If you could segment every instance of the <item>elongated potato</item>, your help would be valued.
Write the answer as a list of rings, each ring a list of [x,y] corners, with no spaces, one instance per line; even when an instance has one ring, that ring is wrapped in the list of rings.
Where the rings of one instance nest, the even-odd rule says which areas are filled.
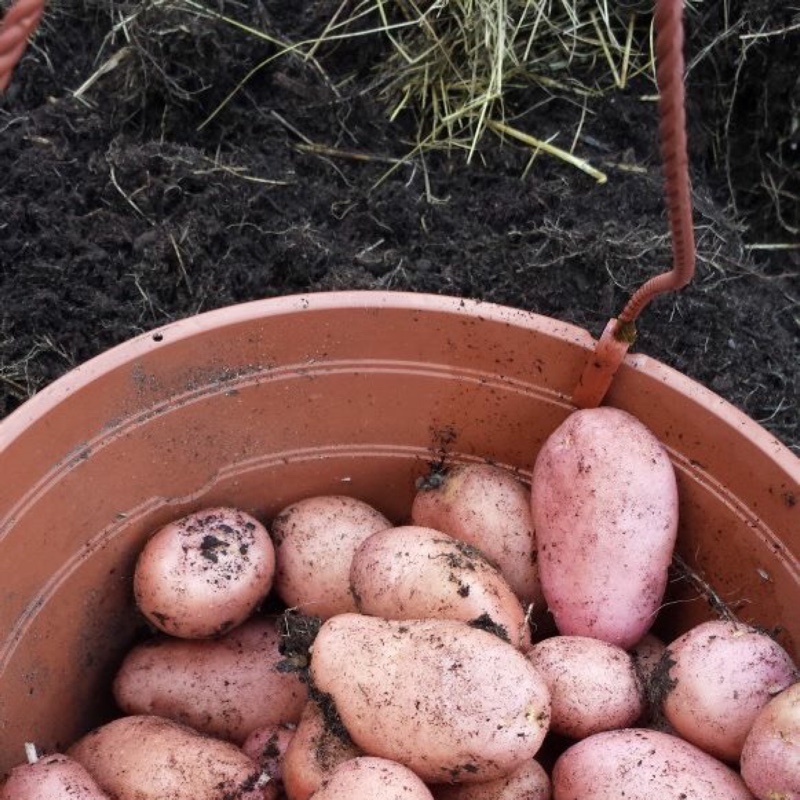
[[[322,710],[316,701],[310,699],[303,711],[300,722],[285,753],[282,766],[282,778],[285,792],[289,800],[306,800],[321,787],[324,780],[342,763],[362,755],[362,750],[351,741],[349,735],[341,728],[333,728],[327,724]]]
[[[218,640],[193,641],[167,638],[160,638],[135,647],[125,658],[114,680],[113,689],[117,705],[128,714],[149,714],[173,719],[204,733],[241,744],[254,729],[267,725],[297,722],[307,698],[307,688],[296,673],[278,669],[283,658],[279,650],[279,633],[274,618],[250,620]]]
[[[674,736],[656,731],[633,728],[596,734],[572,746],[556,762],[552,775],[554,800],[668,800],[752,800],[752,796],[739,775],[721,762],[692,745]]]
[[[430,787],[435,800],[551,800],[551,782],[544,768],[535,760],[529,760],[508,776],[478,784],[434,785]]]
[[[798,800],[800,796],[800,683],[795,683],[772,699],[758,714],[745,741],[741,756],[740,768],[742,776],[749,788],[759,800]]]
[[[291,505],[280,512],[273,521],[272,528],[277,560],[275,587],[278,594],[289,607],[297,608],[304,614],[326,619],[336,614],[356,611],[356,605],[350,592],[349,575],[353,554],[362,541],[372,534],[391,526],[391,522],[382,514],[365,502],[346,496],[320,496],[305,499]]]
[[[219,636],[245,621],[271,589],[275,567],[274,547],[266,528],[256,519],[240,510],[229,508],[211,508],[191,514],[160,529],[147,542],[137,561],[134,579],[134,592],[137,606],[154,626],[173,636],[193,639]]]
[[[485,558],[481,552],[472,546],[430,528],[415,526],[402,526],[375,533],[363,542],[353,556],[350,574],[351,589],[360,613],[396,620],[433,618],[460,620],[466,622],[479,621],[518,648],[530,647],[530,632],[522,605],[502,575]]]
[[[400,764],[384,759],[372,757],[359,757],[345,762],[336,768],[321,788],[312,796],[312,800],[434,800],[430,791],[415,773]]]
[[[130,716],[117,719],[89,733],[70,748],[67,754],[85,767],[101,787],[116,800],[275,800],[278,789],[263,776],[257,765],[234,745],[202,735],[183,725],[154,716]]]
[[[675,474],[665,449],[648,429],[629,414],[617,409],[604,407],[573,412],[546,441],[536,460],[532,480],[532,511],[538,543],[540,576],[545,597],[561,634],[591,636],[627,649],[639,641],[651,626],[662,601],[677,530],[678,502]]]
[[[548,728],[550,706],[548,689],[540,675],[518,650],[491,634],[456,621],[444,620],[391,621],[350,614],[337,616],[324,623],[314,643],[310,671],[316,689],[331,696],[340,717],[354,742],[368,754],[404,763],[427,782],[480,782],[507,775],[536,754]]]
[[[716,620],[696,626],[670,644],[666,652],[668,689],[662,701],[662,709],[667,720],[680,736],[720,759],[733,762],[738,761],[745,739],[759,712],[774,696],[797,680],[798,674],[790,657],[777,642],[758,630],[742,623]]]
[[[643,713],[645,707],[643,687],[637,676],[632,657],[619,647],[592,638],[573,636],[556,636],[538,643],[528,652],[527,657],[547,683],[551,698],[551,731],[575,739],[581,739],[598,732],[627,727],[636,722]]]
[[[24,764],[14,768],[0,788],[0,800],[68,800],[110,800],[83,766],[73,759],[61,754],[54,754],[43,757],[31,764]]]
[[[427,481],[415,496],[411,514],[413,524],[433,528],[479,548],[496,564],[524,606],[532,604],[535,611],[542,610],[543,600],[538,571],[536,538],[530,508],[530,490],[508,470],[489,464],[453,465],[435,481]]]

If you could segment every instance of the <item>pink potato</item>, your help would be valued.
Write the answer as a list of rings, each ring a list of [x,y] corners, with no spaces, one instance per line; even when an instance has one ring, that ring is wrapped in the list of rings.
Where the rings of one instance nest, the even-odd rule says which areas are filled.
[[[137,646],[126,656],[114,680],[113,689],[117,704],[126,714],[149,714],[173,719],[204,733],[241,744],[256,728],[298,721],[307,697],[307,688],[295,672],[287,672],[279,667],[284,658],[279,651],[280,636],[275,620],[254,618],[217,640],[188,640],[160,638]]]
[[[195,639],[219,636],[245,621],[270,591],[274,575],[275,559],[273,544],[266,529],[258,520],[239,510],[230,508],[212,508],[196,512],[163,527],[147,542],[137,561],[134,579],[134,590],[137,606],[152,624],[164,632],[177,637]]]
[[[551,783],[546,771],[537,761],[531,759],[509,775],[505,777],[479,784],[434,785],[430,787],[435,800],[551,800]]]
[[[632,415],[615,408],[603,407],[573,412],[546,441],[536,459],[532,479],[532,512],[538,542],[540,576],[545,597],[561,634],[591,636],[627,649],[638,642],[652,625],[663,598],[677,531],[678,501],[676,477],[666,451],[654,435]]]
[[[321,788],[312,796],[312,800],[434,800],[430,791],[415,773],[400,764],[384,759],[372,757],[361,757],[344,762],[338,766],[326,780]]]
[[[528,652],[527,657],[547,683],[551,698],[551,731],[575,739],[581,739],[598,732],[627,727],[639,719],[645,708],[643,687],[636,673],[632,657],[619,647],[592,638],[573,636],[556,636],[538,643]]]
[[[800,683],[796,683],[773,698],[758,714],[745,741],[741,756],[740,769],[745,782],[758,800],[800,800]]]
[[[362,541],[374,533],[391,526],[391,522],[382,514],[364,502],[347,496],[319,496],[305,499],[291,505],[279,513],[272,522],[277,561],[275,587],[278,594],[289,607],[299,609],[304,614],[326,619],[337,614],[357,611],[356,606],[350,591],[349,578],[352,556]]]
[[[517,647],[526,648],[530,646],[530,631],[523,607],[502,575],[486,560],[481,552],[474,547],[430,528],[415,526],[402,526],[377,532],[364,541],[353,556],[350,574],[351,589],[360,613],[395,620],[433,618],[438,619],[453,619],[477,624],[496,633]]]
[[[84,766],[104,791],[116,800],[276,800],[277,788],[260,770],[257,765],[234,745],[202,735],[183,725],[154,716],[129,716],[117,719],[90,732],[69,749],[68,755]]]
[[[326,721],[323,711],[316,701],[310,700],[303,711],[300,722],[285,752],[282,767],[282,778],[285,792],[289,800],[306,800],[323,785],[323,781],[342,763],[362,755],[362,750],[352,743],[349,736],[340,726],[329,725]]]
[[[240,748],[249,757],[258,764],[262,772],[267,774],[276,783],[281,784],[283,779],[283,759],[296,730],[296,726],[292,724],[271,724],[252,731]]]
[[[630,728],[596,734],[570,747],[556,762],[552,775],[554,800],[655,800],[752,800],[752,796],[739,775],[721,762],[687,742],[665,733],[643,729]]]
[[[83,766],[76,761],[62,754],[46,755],[32,763],[20,765],[12,770],[0,789],[0,800],[110,800],[109,795],[102,791],[95,781]]]
[[[433,528],[479,548],[499,569],[524,606],[533,605],[535,611],[542,610],[543,601],[538,572],[536,539],[531,514],[529,489],[509,471],[489,464],[452,465],[444,474],[424,483],[416,495],[412,507],[411,518],[414,525]]]
[[[316,689],[331,696],[340,718],[352,739],[365,753],[403,763],[428,782],[480,782],[508,775],[537,753],[548,727],[550,705],[548,687],[530,662],[515,648],[494,635],[453,620],[386,621],[378,618],[350,614],[337,616],[324,623],[314,643],[310,671]]]
[[[700,624],[668,645],[666,657],[669,661],[668,680],[669,686],[662,700],[662,710],[667,720],[680,736],[720,759],[733,762],[738,760],[746,737],[758,713],[772,697],[795,682],[798,676],[792,660],[779,644],[762,632],[741,623],[721,620]]]

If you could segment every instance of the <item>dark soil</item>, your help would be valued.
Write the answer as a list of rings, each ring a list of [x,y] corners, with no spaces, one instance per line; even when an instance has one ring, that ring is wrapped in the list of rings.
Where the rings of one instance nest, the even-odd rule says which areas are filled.
[[[140,3],[83,1],[54,6],[0,104],[0,416],[72,367],[124,339],[165,322],[228,304],[297,292],[377,288],[462,295],[519,307],[580,324],[597,335],[642,280],[669,267],[670,257],[658,155],[656,107],[640,98],[654,90],[644,79],[590,104],[576,151],[609,174],[605,185],[543,154],[523,177],[530,153],[516,145],[485,137],[478,157],[468,166],[461,151],[430,153],[389,169],[411,149],[413,119],[388,120],[385,107],[370,88],[386,51],[382,40],[362,39],[319,50],[320,70],[298,58],[283,57],[260,69],[207,125],[201,125],[250,70],[274,52],[275,46],[221,22],[156,4],[126,22],[123,17]],[[796,24],[796,14],[777,1],[706,2],[689,16],[689,58],[711,48],[689,74],[690,143],[699,259],[696,281],[680,294],[656,301],[642,316],[638,348],[701,381],[760,421],[793,449],[800,448],[797,367],[800,357],[800,252],[798,244],[798,31],[743,41],[740,34]],[[220,2],[208,4],[259,29],[292,41],[317,34],[338,3]],[[573,103],[544,100],[540,88],[518,89],[512,107],[540,109],[522,120],[532,134],[569,147],[583,109]],[[788,243],[795,249],[751,250],[745,244]],[[94,75],[95,81],[76,98],[75,91]]]

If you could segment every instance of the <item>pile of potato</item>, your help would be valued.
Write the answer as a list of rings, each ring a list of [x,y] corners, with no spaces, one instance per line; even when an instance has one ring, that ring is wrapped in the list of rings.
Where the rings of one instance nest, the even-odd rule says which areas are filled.
[[[406,526],[396,527],[375,508],[350,497],[314,497],[292,504],[266,526],[241,510],[211,508],[165,526],[148,541],[137,564],[133,587],[138,608],[160,633],[130,651],[115,678],[114,697],[124,715],[86,735],[64,754],[49,755],[14,769],[0,792],[0,800],[387,800],[651,800],[787,800],[800,797],[800,688],[796,666],[773,638],[739,621],[706,622],[666,645],[649,632],[662,604],[677,531],[678,497],[675,475],[664,448],[648,430],[626,412],[605,408],[574,412],[548,439],[537,458],[530,490],[511,473],[490,465],[456,466],[421,483]],[[275,616],[259,610],[268,596],[277,597],[290,610]]]

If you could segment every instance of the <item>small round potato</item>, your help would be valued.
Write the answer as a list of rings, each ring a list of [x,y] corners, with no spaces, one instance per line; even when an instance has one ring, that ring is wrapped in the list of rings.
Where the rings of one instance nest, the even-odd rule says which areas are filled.
[[[302,500],[287,507],[276,516],[272,523],[272,532],[276,548],[276,570],[275,587],[278,594],[289,607],[299,609],[304,614],[327,619],[334,615],[358,610],[351,594],[349,580],[352,557],[359,545],[372,534],[391,526],[391,522],[382,514],[365,502],[346,496],[319,496]]]
[[[274,575],[275,559],[273,544],[265,527],[253,517],[239,510],[228,508],[212,508],[197,512],[164,526],[148,541],[138,559],[134,577],[134,592],[138,607],[151,623],[164,632],[180,638],[208,638],[221,635],[242,623],[270,591]]]
[[[630,728],[596,734],[570,747],[556,762],[552,775],[554,800],[621,800],[679,800],[753,800],[739,774],[703,751],[677,737],[651,730]]]
[[[274,618],[253,618],[217,640],[185,640],[163,637],[140,644],[126,656],[114,680],[113,689],[117,704],[126,714],[149,714],[173,719],[206,734],[241,744],[255,728],[298,721],[307,697],[307,688],[297,673],[281,670],[280,635]]]
[[[619,647],[592,638],[575,636],[555,636],[533,646],[527,656],[548,685],[551,698],[551,731],[575,739],[581,739],[598,732],[628,727],[639,719],[645,708],[643,687],[636,673],[632,657]]]
[[[453,619],[480,625],[520,648],[530,648],[530,630],[522,605],[500,572],[492,566],[476,548],[433,529],[417,526],[402,526],[377,532],[363,542],[354,555],[350,573],[351,590],[361,613],[393,620],[416,619]]]
[[[68,754],[86,768],[103,790],[117,800],[275,800],[278,788],[260,770],[257,765],[234,745],[202,735],[183,725],[154,716],[129,716],[119,718],[87,734],[69,749]]]
[[[741,756],[740,769],[746,784],[759,800],[800,800],[800,683],[795,683],[772,699],[758,714],[745,741]]]
[[[530,491],[515,475],[500,467],[488,464],[452,465],[444,474],[424,483],[414,498],[411,515],[413,524],[432,528],[479,548],[499,569],[524,606],[533,605],[535,611],[543,611],[543,600],[538,571],[536,541],[530,507]]]
[[[549,692],[543,679],[521,652],[496,636],[454,620],[386,621],[378,618],[350,614],[337,616],[324,623],[313,645],[310,673],[316,689],[330,695],[342,722],[355,743],[368,754],[394,760],[409,767],[427,782],[480,782],[508,775],[536,754],[548,729],[550,710]]]
[[[21,765],[12,769],[6,781],[0,788],[0,800],[77,800],[110,800],[109,795],[102,791],[95,781],[83,766],[76,761],[62,754],[44,756],[33,763]]]
[[[738,761],[746,737],[759,711],[778,693],[796,681],[798,674],[790,657],[777,642],[756,629],[741,623],[716,620],[696,626],[668,646],[665,658],[669,659],[668,688],[662,702],[662,709],[667,720],[681,737],[720,759],[732,762]]]
[[[529,760],[509,776],[479,784],[434,785],[430,787],[435,800],[551,800],[551,782],[544,768],[536,760]]]
[[[316,793],[312,796],[312,800],[434,800],[430,791],[415,773],[400,764],[384,759],[372,757],[359,757],[345,762],[337,767]]]

